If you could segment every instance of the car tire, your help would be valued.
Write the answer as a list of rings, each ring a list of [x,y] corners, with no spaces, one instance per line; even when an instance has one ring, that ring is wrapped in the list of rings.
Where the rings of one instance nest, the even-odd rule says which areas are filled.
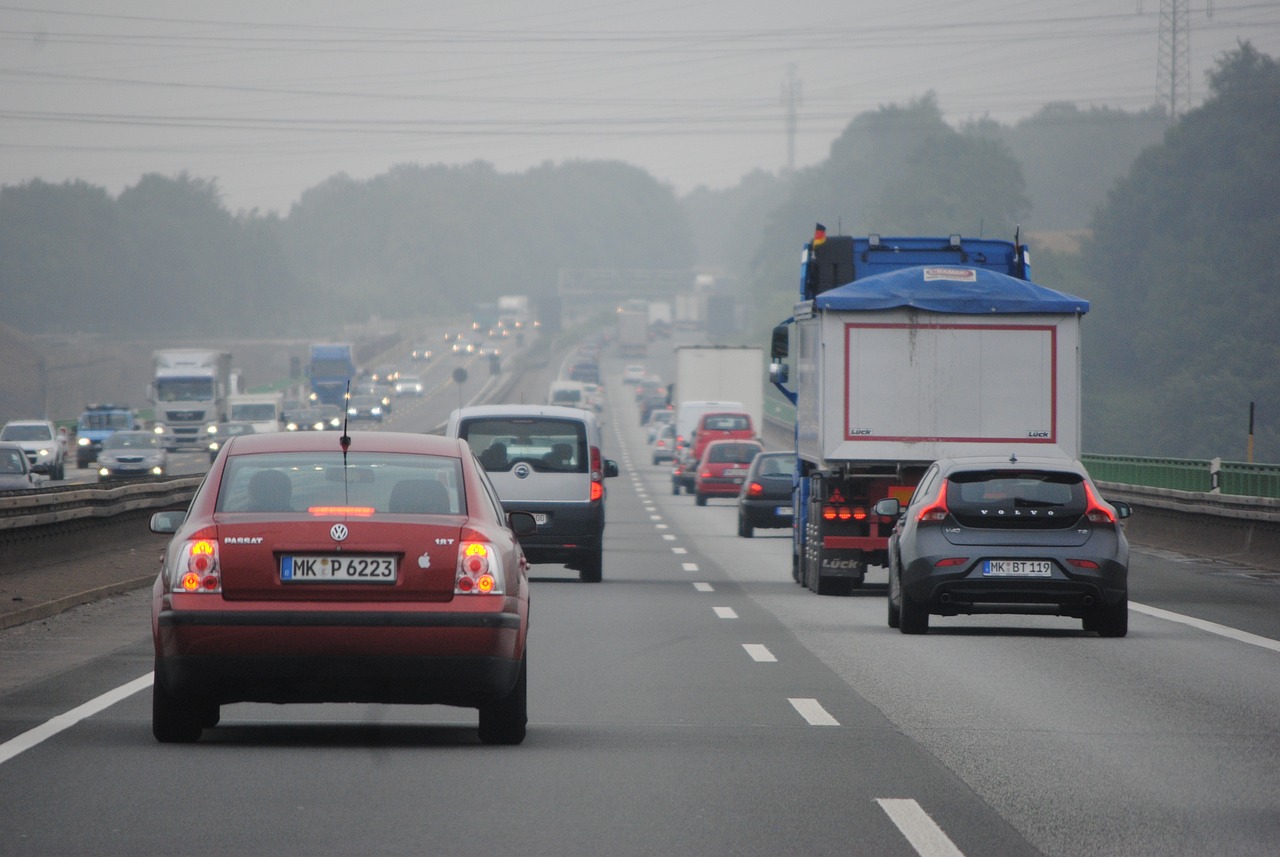
[[[77,469],[86,469],[90,463],[90,459],[86,458],[77,457]]]
[[[169,693],[158,676],[153,680],[152,731],[156,740],[162,743],[192,743],[198,740],[203,730],[212,717],[212,722],[216,724],[218,717],[218,706],[202,705],[198,703],[178,698]]]
[[[912,598],[904,587],[899,586],[899,629],[903,634],[918,635],[927,633],[929,624],[929,613],[926,605]]]
[[[579,573],[580,581],[586,583],[597,583],[602,581],[603,549],[602,545],[597,547],[588,553],[580,566]]]
[[[707,496],[701,493],[695,493],[695,504],[698,506],[707,506]]]
[[[888,591],[886,599],[887,609],[887,623],[889,628],[894,629],[898,629],[900,625],[900,599],[895,599],[895,586],[896,576],[891,567],[889,575],[889,582]]]
[[[479,738],[484,744],[505,745],[518,745],[525,739],[527,727],[527,651],[521,661],[516,682],[510,693],[502,700],[479,707]]]
[[[738,521],[738,536],[744,538],[752,538],[754,533],[754,528],[743,515],[739,512]]]
[[[1121,598],[1116,605],[1103,605],[1094,616],[1093,627],[1101,638],[1118,638],[1127,636],[1128,626],[1128,603],[1127,596]]]
[[[680,488],[679,484],[673,481],[672,486],[672,494],[677,497],[680,493]]]

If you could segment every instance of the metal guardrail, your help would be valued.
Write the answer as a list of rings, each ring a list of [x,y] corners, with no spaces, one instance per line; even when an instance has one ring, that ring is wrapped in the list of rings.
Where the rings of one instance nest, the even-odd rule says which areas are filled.
[[[1084,453],[1080,459],[1095,481],[1178,491],[1280,499],[1280,465],[1224,461],[1220,459],[1186,459],[1109,455]],[[795,421],[794,405],[767,394],[763,405],[766,419],[789,425]]]
[[[203,475],[153,479],[129,484],[92,484],[64,486],[44,490],[0,495],[0,540],[13,538],[19,530],[92,518],[105,518],[140,509],[162,508],[188,502],[202,480]]]

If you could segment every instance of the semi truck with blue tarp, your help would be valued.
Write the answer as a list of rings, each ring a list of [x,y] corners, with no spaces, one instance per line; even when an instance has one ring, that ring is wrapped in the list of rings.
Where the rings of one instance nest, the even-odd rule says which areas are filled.
[[[895,520],[873,515],[876,501],[894,496],[905,506],[929,463],[940,458],[978,455],[1080,457],[1080,318],[1089,310],[1089,301],[1031,283],[1027,247],[1016,241],[939,237],[826,236],[821,226],[802,254],[799,301],[790,317],[772,331],[770,380],[796,406],[793,553],[793,578],[819,594],[848,594],[863,581],[868,565],[887,565],[887,542]]]
[[[310,399],[317,404],[334,404],[346,409],[346,395],[350,384],[357,375],[357,367],[354,358],[354,349],[351,343],[340,342],[336,343],[316,343],[311,345],[307,372],[311,388]]]

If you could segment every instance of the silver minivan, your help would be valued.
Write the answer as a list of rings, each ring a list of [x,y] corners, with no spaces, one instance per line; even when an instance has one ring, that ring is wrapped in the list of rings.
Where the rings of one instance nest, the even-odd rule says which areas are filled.
[[[532,513],[537,523],[536,533],[518,538],[530,563],[559,563],[578,571],[582,582],[602,581],[605,499],[604,478],[618,476],[617,462],[601,457],[602,434],[595,414],[578,408],[530,405],[491,405],[469,407],[452,411],[445,430],[446,436],[464,438],[489,476],[505,509]]]

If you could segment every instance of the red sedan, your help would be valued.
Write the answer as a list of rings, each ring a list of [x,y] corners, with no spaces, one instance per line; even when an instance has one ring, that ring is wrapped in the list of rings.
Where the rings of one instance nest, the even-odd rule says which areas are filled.
[[[709,496],[737,497],[740,491],[753,459],[764,450],[759,442],[751,440],[716,440],[707,444],[697,465],[694,489],[696,505],[705,506]]]
[[[162,512],[152,517],[151,530],[174,534],[153,591],[152,627],[154,643],[153,733],[160,742],[191,742],[219,722],[221,705],[239,702],[360,702],[452,705],[479,709],[479,739],[494,744],[520,744],[526,732],[527,563],[515,535],[536,529],[531,514],[503,512],[498,496],[464,440],[391,432],[278,433],[230,437],[186,512]]]

